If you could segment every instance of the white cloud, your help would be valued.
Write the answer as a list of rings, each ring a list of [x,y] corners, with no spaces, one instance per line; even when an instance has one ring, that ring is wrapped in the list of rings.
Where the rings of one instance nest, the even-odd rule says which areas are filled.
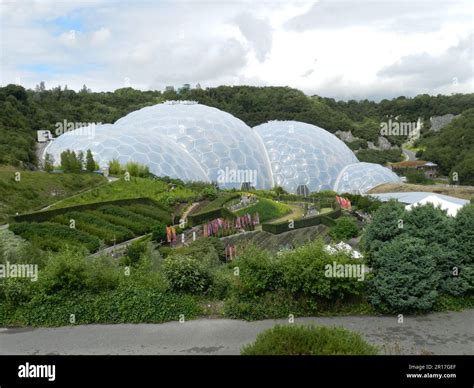
[[[19,76],[26,87],[33,87],[43,79],[49,87],[61,83],[78,90],[84,83],[94,90],[113,90],[123,86],[126,78],[132,87],[147,89],[187,83],[214,86],[222,84],[285,85],[299,88],[310,94],[326,95],[337,98],[377,98],[430,93],[472,92],[472,51],[462,45],[472,31],[472,5],[468,2],[386,1],[372,2],[332,1],[308,2],[219,2],[183,1],[175,2],[121,1],[119,7],[116,2],[97,1],[72,1],[54,2],[48,1],[1,2],[1,84],[15,82]],[[451,82],[456,76],[457,84]]]

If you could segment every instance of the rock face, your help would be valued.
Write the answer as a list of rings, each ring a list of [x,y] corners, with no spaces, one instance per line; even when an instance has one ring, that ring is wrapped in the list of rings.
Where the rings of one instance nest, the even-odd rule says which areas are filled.
[[[430,118],[431,127],[430,130],[431,131],[437,132],[447,125],[455,118],[459,116],[460,115],[446,114],[442,116],[434,116]]]
[[[357,138],[353,136],[350,130],[348,131],[341,131],[339,130],[335,132],[335,135],[339,137],[342,141],[350,143],[359,138]]]
[[[390,142],[384,137],[383,136],[379,136],[378,139],[378,148],[381,150],[388,150],[392,148],[392,146]]]

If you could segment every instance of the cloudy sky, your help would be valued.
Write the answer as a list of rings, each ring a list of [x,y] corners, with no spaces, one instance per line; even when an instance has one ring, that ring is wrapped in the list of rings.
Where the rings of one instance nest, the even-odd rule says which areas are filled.
[[[77,90],[85,84],[94,91],[111,90],[126,86],[142,89],[164,89],[165,85],[200,84],[204,87],[223,85],[264,85],[297,87],[307,93],[340,99],[365,98],[377,100],[401,95],[412,96],[420,93],[443,94],[474,92],[474,2],[453,0],[393,1],[380,0],[362,1],[333,0],[307,1],[276,0],[266,1],[239,1],[199,0],[183,1],[107,0],[17,1],[0,0],[1,15],[0,20],[0,84],[17,83],[30,88],[44,80],[48,88],[61,84]]]

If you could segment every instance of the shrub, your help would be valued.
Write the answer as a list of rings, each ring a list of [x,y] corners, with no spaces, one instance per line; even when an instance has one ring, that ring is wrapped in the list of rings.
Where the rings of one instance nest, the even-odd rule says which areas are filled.
[[[139,261],[141,257],[146,251],[146,244],[141,242],[136,241],[127,246],[126,252],[126,256],[124,262],[125,265],[136,265]]]
[[[324,250],[324,244],[320,241],[315,241],[302,246],[294,250],[286,252],[280,257],[279,262],[280,270],[282,274],[283,286],[288,290],[294,293],[298,293],[330,299],[342,298],[346,295],[358,295],[361,291],[363,283],[354,277],[349,278],[343,277],[326,277],[326,266],[328,265],[332,267],[334,262],[338,264],[354,264],[354,260],[342,253],[331,255]]]
[[[166,236],[166,224],[165,224],[161,222],[156,222],[151,231],[152,233],[152,239],[155,241],[159,243],[165,240]]]
[[[130,161],[132,162],[127,162],[125,166],[125,170],[132,176],[137,177],[148,177],[150,174],[148,166],[140,164],[140,163]]]
[[[196,293],[204,293],[208,290],[212,283],[212,277],[210,272],[201,261],[187,256],[174,255],[165,259],[163,269],[173,291]]]
[[[385,243],[381,249],[374,253],[373,262],[374,276],[370,283],[370,290],[369,299],[372,304],[383,311],[400,313],[418,311],[429,311],[435,302],[438,295],[438,288],[440,276],[436,266],[436,262],[431,252],[427,249],[423,240],[404,236],[400,236],[392,241]]]
[[[86,289],[87,279],[87,263],[85,257],[76,251],[68,250],[51,256],[41,274],[40,279],[41,288],[45,294],[53,294],[62,291],[70,292],[73,291],[78,291]]]
[[[358,226],[356,220],[352,217],[341,217],[335,221],[335,225],[331,228],[329,234],[334,240],[341,241],[341,240],[346,241],[354,237],[357,237],[359,231]]]
[[[258,295],[265,292],[277,289],[281,284],[281,280],[282,276],[276,262],[273,260],[268,252],[250,244],[240,255],[238,259],[234,262],[234,266],[239,268],[238,285],[238,292],[249,295]]]
[[[109,173],[112,175],[117,175],[121,174],[122,170],[120,163],[118,160],[119,159],[112,159],[109,163]]]
[[[273,328],[260,333],[254,343],[243,347],[241,354],[244,355],[372,355],[377,354],[377,348],[367,343],[360,334],[352,332],[343,328],[336,327],[294,326],[282,326],[278,325]]]
[[[387,203],[382,205],[373,216],[373,220],[367,227],[362,240],[364,248],[370,253],[371,253],[383,246],[383,243],[388,242],[403,232],[403,228],[400,228],[399,220],[403,220],[405,212],[403,205],[394,201],[390,201]]]

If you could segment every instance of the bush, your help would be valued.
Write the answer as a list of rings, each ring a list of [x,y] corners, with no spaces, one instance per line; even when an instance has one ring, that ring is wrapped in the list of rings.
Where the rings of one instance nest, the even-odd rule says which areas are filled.
[[[369,301],[376,307],[383,311],[398,313],[420,311],[428,311],[432,309],[438,295],[437,291],[439,284],[440,274],[436,266],[436,261],[429,249],[427,249],[424,241],[416,238],[401,236],[392,241],[385,243],[381,249],[374,253],[373,262],[373,268],[374,276],[370,283]]]
[[[400,228],[399,220],[403,220],[405,213],[404,205],[394,201],[390,201],[381,206],[374,215],[371,223],[367,227],[364,235],[362,241],[364,248],[370,253],[371,253],[382,247],[384,243],[388,242],[403,232],[403,228]]]
[[[152,239],[157,242],[160,243],[165,240],[166,236],[166,224],[165,224],[161,222],[156,222],[151,231],[152,233]]]
[[[282,326],[278,325],[273,328],[260,333],[254,343],[243,347],[241,354],[244,355],[373,355],[377,354],[377,348],[367,343],[361,335],[342,328],[335,327],[295,326]]]
[[[338,264],[354,264],[354,260],[342,253],[331,255],[324,250],[324,244],[320,241],[315,241],[283,254],[279,260],[280,272],[282,275],[283,284],[284,288],[294,293],[301,293],[311,296],[315,296],[328,299],[338,299],[350,295],[358,295],[361,291],[363,282],[354,277],[349,278],[343,277],[326,277],[326,266],[328,265],[332,267],[334,262]]]
[[[136,241],[127,246],[126,255],[123,262],[126,265],[137,265],[142,255],[146,252],[146,248],[147,248],[145,243],[137,241]]]
[[[335,221],[335,225],[330,229],[329,234],[334,240],[341,241],[341,240],[346,241],[354,237],[357,237],[359,232],[358,227],[356,220],[352,217],[341,217]]]
[[[276,262],[273,260],[268,252],[250,244],[240,255],[238,259],[234,263],[234,267],[239,267],[238,286],[238,291],[243,294],[250,295],[258,295],[267,291],[274,290],[281,286],[281,280],[282,276]]]
[[[148,166],[140,164],[140,163],[130,161],[132,162],[127,162],[125,166],[125,170],[130,174],[130,176],[138,177],[142,177],[147,178],[150,174]]]
[[[187,256],[174,255],[165,259],[163,269],[166,276],[170,284],[171,290],[181,292],[187,292],[195,294],[204,293],[209,289],[212,283],[212,277],[210,272],[201,261]]]
[[[109,163],[109,173],[112,175],[120,175],[122,171],[122,169],[119,161],[117,160],[119,159],[112,159]]]
[[[180,319],[181,314],[188,320],[197,317],[202,311],[194,298],[188,295],[180,295],[169,293],[158,292],[152,289],[134,285],[117,289],[98,293],[84,292],[75,292],[67,294],[46,295],[38,294],[27,304],[22,306],[15,310],[0,311],[0,324],[5,325],[9,324],[35,326],[65,326],[70,324],[70,316],[74,313],[76,324],[80,325],[98,323],[110,324],[119,323],[158,323]]]

